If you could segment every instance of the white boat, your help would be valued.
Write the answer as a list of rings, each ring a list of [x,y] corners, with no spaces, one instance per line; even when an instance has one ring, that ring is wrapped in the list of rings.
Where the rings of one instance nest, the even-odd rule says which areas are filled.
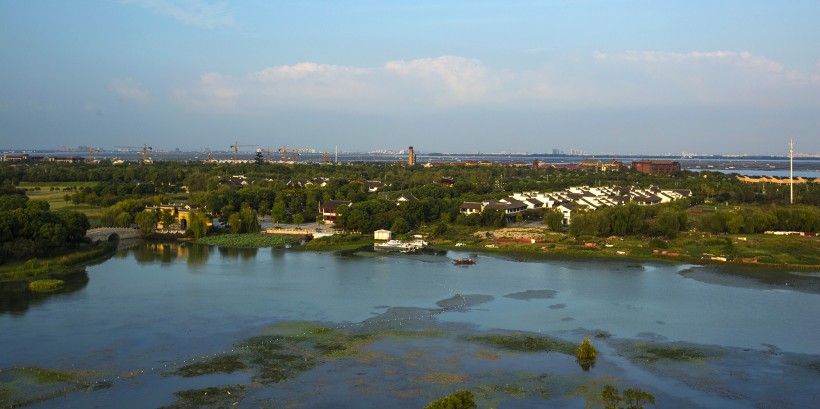
[[[391,251],[395,251],[407,253],[408,252],[413,252],[421,248],[426,247],[428,243],[422,240],[416,240],[408,242],[400,240],[388,240],[390,241],[379,243],[374,243],[374,249],[378,250]]]

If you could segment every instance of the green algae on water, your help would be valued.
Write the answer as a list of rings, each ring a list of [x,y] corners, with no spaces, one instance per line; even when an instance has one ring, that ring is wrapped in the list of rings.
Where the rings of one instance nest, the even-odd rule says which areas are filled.
[[[519,333],[512,333],[508,334],[480,335],[470,336],[466,338],[469,341],[476,342],[504,349],[525,352],[557,352],[569,355],[575,355],[576,346],[571,343],[543,336],[538,336]]]

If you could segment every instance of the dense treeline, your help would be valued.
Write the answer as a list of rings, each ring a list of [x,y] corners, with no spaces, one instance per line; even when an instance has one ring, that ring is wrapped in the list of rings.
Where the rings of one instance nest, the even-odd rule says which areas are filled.
[[[81,213],[69,211],[50,211],[48,202],[41,201],[30,201],[21,190],[15,188],[5,183],[0,189],[0,258],[0,263],[10,259],[24,260],[32,257],[49,256],[60,250],[72,248],[81,243],[85,242],[85,234],[90,225],[86,216]]]
[[[701,221],[701,229],[717,233],[762,233],[766,231],[787,231],[816,232],[820,231],[820,208],[813,206],[798,205],[789,207],[779,206],[769,206],[765,207],[753,206],[743,206],[732,210],[718,211],[704,216]]]
[[[85,203],[93,206],[106,207],[111,206],[118,202],[128,198],[139,198],[160,193],[154,183],[148,182],[139,183],[131,182],[116,183],[114,182],[102,182],[92,186],[87,186],[75,189],[74,193],[70,194],[66,194],[65,199],[75,204]],[[165,185],[164,193],[174,193],[180,191],[180,188],[174,185]]]
[[[277,164],[210,164],[198,162],[159,162],[148,165],[133,163],[116,165],[103,161],[97,164],[60,164],[48,163],[0,165],[0,177],[4,180],[40,182],[76,181],[98,183],[74,191],[66,200],[98,206],[111,206],[102,217],[103,225],[122,226],[136,223],[137,214],[147,205],[155,205],[187,190],[189,203],[200,206],[224,223],[239,222],[251,211],[259,215],[270,215],[276,222],[295,223],[312,223],[317,221],[320,203],[331,199],[350,200],[353,205],[340,211],[340,226],[361,232],[384,228],[399,232],[410,231],[423,225],[456,224],[472,226],[501,227],[507,221],[499,211],[487,211],[481,214],[465,216],[457,211],[462,202],[501,198],[516,191],[555,191],[574,186],[651,185],[692,190],[691,204],[705,203],[786,205],[788,198],[788,186],[743,184],[732,175],[715,172],[682,172],[672,175],[647,175],[632,170],[604,173],[523,167],[442,165],[429,168],[396,166],[391,164],[352,164],[341,166],[310,164],[289,165]],[[664,207],[654,208],[627,206],[578,214],[573,233],[581,235],[624,235],[641,234],[670,237],[687,228],[686,214],[681,207]],[[804,214],[773,216],[783,223],[759,222],[757,213],[770,212],[757,206],[743,206],[743,214],[718,214],[704,224],[704,229],[715,231],[735,231],[739,215],[743,217],[741,231],[758,231],[764,226],[813,226],[795,221]],[[798,185],[795,189],[797,202],[817,206],[820,202],[820,196],[808,185]],[[545,217],[545,224],[557,229],[560,221],[554,212],[528,211],[521,216],[525,219]],[[386,184],[376,193],[368,193],[363,182],[367,180],[377,180]],[[392,201],[399,195],[409,193],[420,200],[396,206]],[[228,183],[233,175],[243,175],[245,183],[241,185]],[[437,185],[443,177],[453,181],[451,188]],[[254,229],[249,223],[238,230]],[[142,216],[146,223],[150,216]]]
[[[690,204],[690,200],[686,199],[671,203],[653,206],[643,206],[632,203],[620,206],[605,208],[590,212],[581,211],[573,214],[570,229],[571,234],[576,236],[585,235],[612,236],[629,236],[638,235],[674,237],[682,230],[686,230],[688,225],[688,217],[685,210]]]

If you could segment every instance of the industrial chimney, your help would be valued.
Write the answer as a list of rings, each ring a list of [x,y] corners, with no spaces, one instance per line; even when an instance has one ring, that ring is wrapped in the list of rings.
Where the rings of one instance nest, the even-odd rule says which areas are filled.
[[[415,154],[413,150],[413,146],[409,146],[408,151],[409,149],[408,160],[408,165],[410,166],[414,166],[416,163],[416,159]]]

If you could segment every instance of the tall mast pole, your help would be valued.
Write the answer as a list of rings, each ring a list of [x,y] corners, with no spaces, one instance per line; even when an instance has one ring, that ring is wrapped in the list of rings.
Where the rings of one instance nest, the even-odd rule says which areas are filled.
[[[793,204],[793,185],[794,181],[793,174],[793,140],[790,139],[789,147],[790,167],[790,204]]]

